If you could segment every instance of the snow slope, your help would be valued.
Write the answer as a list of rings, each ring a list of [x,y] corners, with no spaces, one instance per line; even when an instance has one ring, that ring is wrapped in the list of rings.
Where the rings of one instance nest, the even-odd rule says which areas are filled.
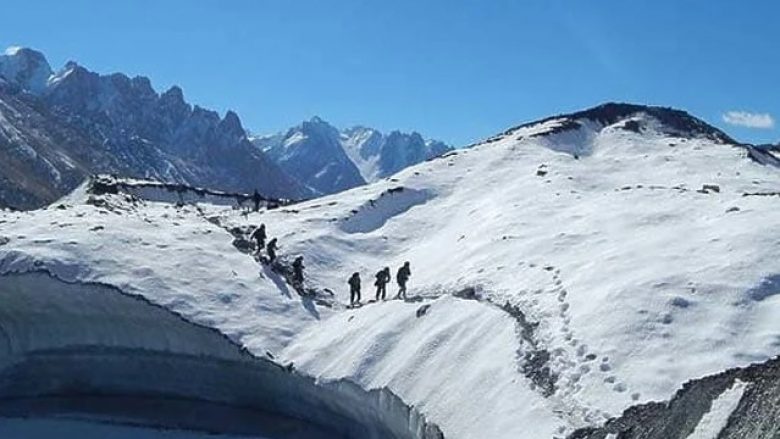
[[[453,437],[477,437],[477,432],[492,432],[487,437],[546,437],[579,426],[596,424],[635,403],[667,399],[684,381],[777,355],[780,337],[773,315],[779,311],[780,235],[776,196],[744,196],[748,193],[778,193],[777,169],[750,161],[745,150],[689,116],[655,110],[617,109],[626,112],[603,121],[595,117],[559,118],[508,132],[483,144],[407,169],[387,181],[262,215],[234,218],[235,225],[261,221],[273,226],[290,253],[305,253],[312,283],[344,292],[348,274],[359,270],[369,290],[373,274],[386,264],[396,269],[405,259],[412,262],[412,288],[432,308],[420,321],[410,318],[422,303],[372,305],[326,321],[328,331],[313,325],[284,354],[314,375],[350,377],[367,386],[387,384],[412,403],[420,406]],[[453,333],[459,326],[478,325],[476,317],[463,322],[447,294],[475,286],[482,303],[516,305],[530,322],[539,324],[529,338],[517,333],[510,348],[482,356],[482,345],[509,332],[522,332],[511,319],[475,339]],[[522,374],[525,365],[543,357],[555,382],[553,395],[544,398],[544,370]],[[475,376],[493,368],[514,373],[512,386],[498,379],[490,386]],[[423,318],[437,319],[422,337],[415,330]],[[512,427],[491,430],[506,421],[507,413],[513,413]],[[442,383],[427,376],[450,375],[444,394]],[[463,352],[451,346],[463,342]]]
[[[437,429],[387,390],[367,392],[352,383],[339,380],[318,383],[294,370],[294,366],[274,364],[275,355],[304,327],[328,315],[329,308],[316,309],[312,301],[291,295],[277,274],[262,268],[231,245],[231,235],[205,219],[196,207],[177,208],[168,203],[143,202],[128,194],[86,195],[83,204],[64,205],[30,213],[4,214],[0,222],[4,234],[0,240],[0,298],[4,306],[0,307],[0,418],[65,416],[123,423],[156,425],[235,434],[266,433],[275,438],[335,437],[406,438],[438,438]],[[75,195],[63,201],[75,202]]]
[[[563,116],[514,129],[474,147],[414,166],[384,181],[304,203],[254,213],[208,204],[178,209],[166,203],[138,202],[111,195],[103,208],[70,199],[71,208],[3,214],[0,232],[8,241],[0,247],[0,272],[23,272],[42,265],[68,279],[102,282],[144,297],[199,324],[214,328],[259,356],[268,350],[283,363],[293,362],[297,370],[326,380],[346,378],[368,389],[387,387],[440,426],[447,438],[561,438],[578,427],[598,425],[633,404],[666,399],[686,380],[772,357],[780,352],[780,336],[775,317],[780,310],[780,227],[778,169],[751,161],[748,152],[689,116],[654,108],[607,106],[594,113]],[[232,248],[226,229],[262,224],[280,241],[283,258],[304,254],[308,286],[335,291],[338,302],[328,307],[301,299],[268,269],[260,270],[253,259]],[[386,265],[395,270],[404,261],[412,262],[411,299],[347,308],[346,280],[353,271],[361,272],[365,302],[372,294],[373,274]]]

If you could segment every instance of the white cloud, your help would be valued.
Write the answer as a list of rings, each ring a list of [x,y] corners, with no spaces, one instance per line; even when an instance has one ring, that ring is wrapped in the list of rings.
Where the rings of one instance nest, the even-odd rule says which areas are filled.
[[[743,111],[728,111],[722,117],[724,122],[733,125],[757,129],[772,129],[775,125],[775,120],[769,113],[754,113]]]

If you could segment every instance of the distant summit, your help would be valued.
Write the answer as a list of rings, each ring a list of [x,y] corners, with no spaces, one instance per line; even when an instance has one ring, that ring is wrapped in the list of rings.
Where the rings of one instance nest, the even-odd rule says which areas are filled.
[[[395,130],[386,135],[376,129],[360,126],[340,130],[316,116],[283,133],[267,136],[255,136],[250,138],[256,146],[268,154],[287,172],[304,182],[320,193],[333,193],[386,177],[418,163],[451,151],[452,147],[440,141],[425,139],[417,132],[405,133]]]
[[[652,106],[624,103],[609,102],[588,109],[572,113],[558,115],[527,123],[511,128],[501,135],[507,135],[556,122],[552,128],[533,134],[535,135],[552,134],[579,128],[589,122],[605,127],[622,123],[624,128],[631,131],[640,131],[647,126],[647,122],[655,122],[655,128],[660,128],[664,133],[693,138],[706,138],[721,143],[738,143],[722,131],[691,115],[684,111],[668,107]]]

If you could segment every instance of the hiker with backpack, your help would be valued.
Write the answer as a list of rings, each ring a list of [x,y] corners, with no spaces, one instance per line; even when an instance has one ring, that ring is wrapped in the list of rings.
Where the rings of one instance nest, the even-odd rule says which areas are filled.
[[[361,298],[361,294],[360,290],[361,286],[361,282],[360,277],[358,272],[354,272],[348,281],[350,288],[350,306],[354,306],[360,302]]]
[[[304,278],[303,271],[304,267],[303,262],[303,256],[297,256],[292,265],[293,271],[293,286],[298,289],[303,289]]]
[[[407,289],[406,285],[411,274],[410,267],[410,262],[406,261],[403,266],[399,268],[396,278],[399,288],[396,298],[399,299],[403,297],[405,301],[407,298]]]
[[[390,267],[386,267],[375,274],[376,279],[374,284],[376,287],[376,301],[382,300],[386,300],[386,285],[391,281]]]
[[[256,253],[260,253],[265,246],[266,235],[266,231],[265,224],[261,224],[258,228],[254,230],[250,236],[250,240],[255,241],[256,245],[255,244]]]
[[[254,211],[257,212],[259,211],[260,203],[262,201],[262,197],[257,190],[255,188],[252,198],[254,205]]]
[[[272,238],[268,243],[266,247],[266,251],[269,262],[269,263],[273,263],[275,261],[276,257],[276,250],[278,250],[277,242],[277,238]]]

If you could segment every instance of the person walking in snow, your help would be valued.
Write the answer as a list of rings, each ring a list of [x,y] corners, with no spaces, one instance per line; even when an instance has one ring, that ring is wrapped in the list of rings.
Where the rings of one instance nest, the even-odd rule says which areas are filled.
[[[350,288],[350,306],[355,306],[355,304],[359,303],[361,299],[361,282],[360,277],[358,272],[354,272],[348,281]]]
[[[257,212],[259,211],[260,202],[262,201],[262,198],[257,190],[256,188],[252,196],[252,199],[254,203],[254,211]]]
[[[406,261],[403,266],[399,268],[398,272],[396,277],[399,288],[396,298],[401,299],[399,298],[407,299],[407,289],[406,285],[408,280],[411,275],[410,266],[410,262]]]
[[[386,267],[375,274],[375,278],[376,294],[376,301],[382,300],[386,300],[386,284],[391,280],[390,267]]]
[[[273,263],[275,261],[276,257],[276,251],[278,248],[277,243],[277,239],[273,237],[268,243],[266,247],[266,252],[268,257],[269,263]]]
[[[250,236],[250,240],[256,241],[256,252],[259,253],[265,246],[266,235],[266,231],[265,224],[261,224],[258,228],[254,230]]]
[[[303,261],[303,256],[297,256],[292,265],[293,271],[293,286],[297,289],[303,289],[304,277],[303,272],[304,268]]]

